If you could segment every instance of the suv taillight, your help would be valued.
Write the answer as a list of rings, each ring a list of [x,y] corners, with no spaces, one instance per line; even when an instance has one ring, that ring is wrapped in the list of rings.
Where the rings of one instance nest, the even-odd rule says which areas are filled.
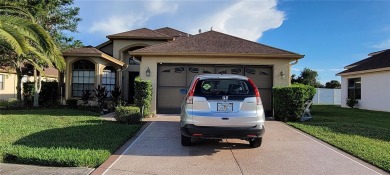
[[[254,90],[256,98],[257,104],[257,105],[261,105],[262,104],[261,101],[260,94],[258,90],[258,89],[254,83],[251,79],[248,79],[249,82],[252,86]]]
[[[196,85],[199,79],[196,79],[192,85],[187,95],[186,102],[188,104],[192,104],[193,102],[193,98]]]

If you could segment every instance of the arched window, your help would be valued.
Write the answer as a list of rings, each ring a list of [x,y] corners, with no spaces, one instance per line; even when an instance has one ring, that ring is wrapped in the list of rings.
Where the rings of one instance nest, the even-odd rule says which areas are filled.
[[[112,66],[108,66],[104,68],[102,76],[102,84],[106,89],[108,92],[108,96],[112,95],[111,94],[111,92],[114,88],[116,84],[116,70]]]
[[[72,64],[72,96],[75,97],[81,97],[83,91],[86,90],[94,90],[95,74],[95,65],[93,62],[86,60],[78,60]]]

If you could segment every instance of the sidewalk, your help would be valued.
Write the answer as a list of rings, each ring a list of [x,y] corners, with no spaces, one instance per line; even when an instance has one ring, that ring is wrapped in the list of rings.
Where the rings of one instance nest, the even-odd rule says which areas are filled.
[[[48,167],[42,166],[26,165],[16,164],[0,163],[0,175],[51,175],[58,174],[65,175],[63,174],[72,175],[87,175],[91,173],[94,169],[93,168],[75,167]]]

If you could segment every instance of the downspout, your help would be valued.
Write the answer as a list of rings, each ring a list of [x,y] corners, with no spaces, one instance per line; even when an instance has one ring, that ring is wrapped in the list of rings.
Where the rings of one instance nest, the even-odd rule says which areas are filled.
[[[289,74],[289,83],[291,86],[291,74],[290,76],[291,72],[291,66],[296,65],[298,63],[298,59],[294,59],[296,60],[294,62],[290,62],[289,65],[290,65]]]
[[[139,64],[141,64],[141,61],[136,58],[133,56],[132,55],[132,59]]]
[[[297,59],[292,63],[290,63],[290,66],[292,66],[298,63],[298,59]]]

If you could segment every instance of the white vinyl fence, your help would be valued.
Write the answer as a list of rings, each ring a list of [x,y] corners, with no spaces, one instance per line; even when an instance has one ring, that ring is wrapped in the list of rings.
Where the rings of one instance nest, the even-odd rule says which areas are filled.
[[[316,88],[316,93],[312,101],[314,105],[315,104],[321,104],[336,105],[340,105],[341,103],[341,89],[334,89],[320,88]]]

